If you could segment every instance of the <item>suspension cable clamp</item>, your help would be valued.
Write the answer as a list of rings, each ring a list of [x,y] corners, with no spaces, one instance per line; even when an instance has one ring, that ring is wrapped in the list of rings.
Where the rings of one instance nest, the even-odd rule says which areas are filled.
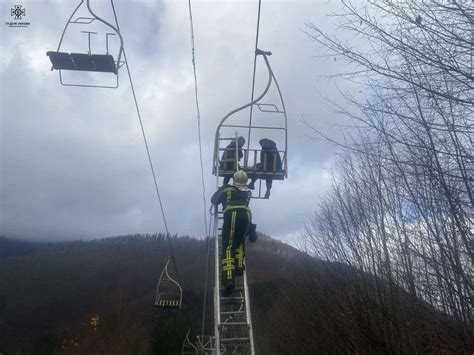
[[[260,48],[257,48],[255,54],[258,55],[265,55],[269,56],[272,55],[272,52],[268,51],[264,51],[259,49]]]

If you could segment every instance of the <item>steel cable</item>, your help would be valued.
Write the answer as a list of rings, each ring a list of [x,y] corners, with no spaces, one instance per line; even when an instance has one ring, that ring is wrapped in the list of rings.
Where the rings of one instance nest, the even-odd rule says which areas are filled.
[[[194,28],[192,12],[191,0],[188,0],[188,4],[190,24],[192,59],[194,82],[195,101],[197,113],[197,127],[198,133],[199,151],[202,187],[203,209],[203,215],[206,238],[206,267],[204,287],[204,291],[203,308],[201,330],[201,341],[203,341],[204,335],[207,295],[209,267],[209,259],[210,249],[209,245],[211,218],[208,225],[206,217],[207,213],[206,192],[204,175],[202,147],[201,128],[201,122],[200,109],[198,95],[197,73],[195,55],[195,45]]]
[[[149,163],[159,204],[167,236],[171,257],[173,261],[178,281],[181,286],[181,283],[177,266],[173,248],[165,214],[163,205],[153,164],[147,139],[138,104],[130,71],[126,55],[125,48],[123,47],[124,60],[125,62],[132,92],[136,110],[139,121]],[[113,0],[111,0],[112,9],[117,27],[118,32],[120,33],[120,30],[117,18]]]
[[[252,82],[251,101],[250,101],[252,104],[254,100],[256,70],[257,54],[259,35],[260,18],[261,10],[261,0],[259,0],[258,8],[257,21],[256,33],[255,48],[254,58],[253,75]],[[249,152],[250,146],[251,131],[252,121],[253,108],[253,104],[250,106],[249,129],[248,133],[247,146],[247,152]],[[246,154],[244,165],[245,166],[249,165],[248,164],[248,155],[250,154]]]

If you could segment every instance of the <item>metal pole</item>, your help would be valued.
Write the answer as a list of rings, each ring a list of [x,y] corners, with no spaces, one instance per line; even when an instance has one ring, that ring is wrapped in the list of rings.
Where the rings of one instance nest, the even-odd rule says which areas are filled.
[[[261,0],[259,0],[258,10],[257,21],[256,40],[255,43],[254,64],[253,73],[252,85],[251,98],[251,103],[253,103],[254,99],[255,82],[256,72],[257,51],[258,51],[259,28],[260,23],[261,5]],[[250,113],[248,131],[247,150],[248,152],[250,145],[251,131],[252,119],[253,109],[253,105],[254,104],[250,105]],[[244,161],[244,166],[245,166],[249,165],[247,161]],[[247,160],[248,160],[248,154],[247,156]]]

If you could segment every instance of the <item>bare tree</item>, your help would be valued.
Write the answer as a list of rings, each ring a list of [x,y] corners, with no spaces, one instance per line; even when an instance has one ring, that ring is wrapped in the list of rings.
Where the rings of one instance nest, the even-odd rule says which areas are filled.
[[[359,130],[339,144],[346,152],[335,166],[332,190],[321,202],[307,228],[308,245],[315,254],[328,260],[343,262],[378,277],[378,301],[386,307],[387,313],[396,317],[398,287],[463,322],[467,333],[472,330],[474,295],[473,185],[474,79],[473,73],[474,4],[466,1],[367,1],[359,8],[349,1],[343,1],[344,11],[336,15],[342,30],[354,34],[358,40],[351,44],[332,36],[313,24],[308,24],[308,34],[330,55],[347,61],[352,71],[338,74],[345,79],[357,81],[364,88],[365,98],[345,92],[346,105],[336,105],[338,111],[357,123]],[[386,283],[390,291],[388,300],[381,286]],[[407,320],[394,318],[394,324],[402,324]],[[313,129],[316,133],[325,137],[323,133]],[[403,327],[395,330],[402,333]]]

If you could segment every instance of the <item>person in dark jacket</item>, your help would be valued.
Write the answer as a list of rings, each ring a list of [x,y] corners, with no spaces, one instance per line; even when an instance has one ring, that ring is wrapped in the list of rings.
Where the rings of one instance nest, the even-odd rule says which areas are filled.
[[[265,173],[269,173],[265,179],[266,181],[266,190],[264,198],[270,198],[270,191],[272,187],[272,178],[271,174],[277,172],[282,172],[282,161],[275,142],[272,140],[264,138],[259,141],[260,146],[261,144],[260,162],[256,166],[258,170]],[[255,188],[255,183],[258,178],[254,177],[248,187],[252,190]]]
[[[240,136],[237,139],[237,148],[236,145],[236,139],[232,140],[226,147],[224,152],[222,156],[221,169],[227,172],[234,172],[240,169],[237,161],[235,161],[236,153],[236,149],[238,149],[238,162],[243,157],[243,153],[242,148],[245,143],[244,137]],[[230,179],[230,175],[224,177],[223,185],[229,184]]]
[[[229,295],[232,291],[235,285],[235,279],[236,273],[241,274],[244,267],[244,240],[248,233],[251,222],[251,212],[249,205],[251,193],[247,187],[247,176],[244,171],[240,170],[233,174],[233,185],[224,185],[215,192],[210,200],[213,205],[222,204],[224,218],[222,230],[222,250],[221,254],[222,272],[221,277],[224,287],[224,295]]]

